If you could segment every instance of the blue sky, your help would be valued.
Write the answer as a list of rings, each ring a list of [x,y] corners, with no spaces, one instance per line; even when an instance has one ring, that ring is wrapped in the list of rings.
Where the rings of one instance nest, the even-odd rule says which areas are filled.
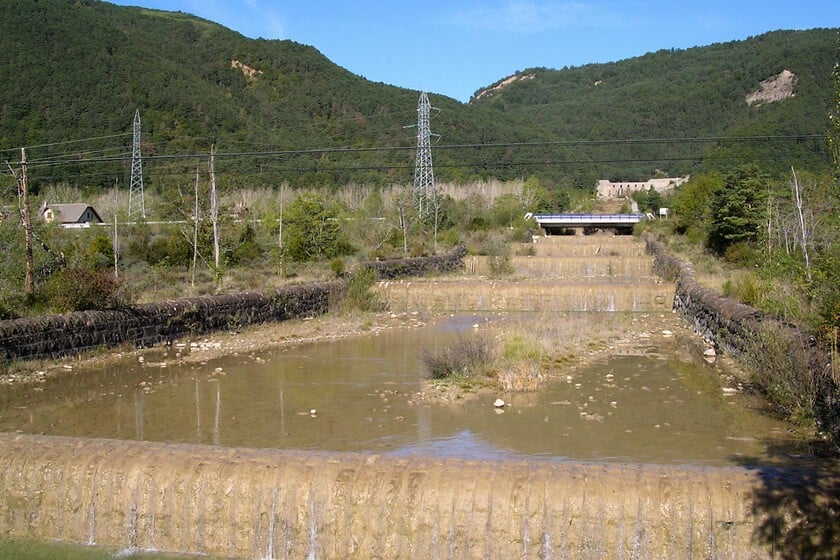
[[[521,70],[532,67],[560,68],[598,62],[612,62],[663,49],[682,49],[741,39],[774,30],[840,27],[840,8],[835,0],[731,0],[725,1],[623,0],[451,0],[314,0],[302,1],[264,0],[119,0],[113,3],[190,13],[219,23],[252,38],[287,39],[313,46],[338,65],[369,80],[449,96],[464,102],[477,90]]]

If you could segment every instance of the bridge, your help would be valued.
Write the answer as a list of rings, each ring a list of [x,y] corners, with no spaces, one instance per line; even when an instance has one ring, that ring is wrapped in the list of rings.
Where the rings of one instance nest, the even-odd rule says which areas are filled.
[[[642,213],[620,214],[529,214],[525,216],[526,220],[533,218],[546,233],[550,235],[572,228],[593,229],[609,229],[630,231],[635,224],[647,219],[648,215]]]

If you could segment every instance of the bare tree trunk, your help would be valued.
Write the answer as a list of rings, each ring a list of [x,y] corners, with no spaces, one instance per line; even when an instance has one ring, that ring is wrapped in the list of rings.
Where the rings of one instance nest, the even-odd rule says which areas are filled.
[[[406,256],[408,255],[407,244],[407,220],[402,206],[398,207],[399,213],[399,220],[403,235],[404,255]]]
[[[808,243],[808,236],[803,211],[803,204],[801,190],[794,168],[792,167],[794,193],[796,205],[798,213],[803,254],[805,262],[806,278],[809,284],[812,280],[809,255],[807,247]]]
[[[114,268],[114,278],[118,279],[119,276],[118,269],[119,247],[118,228],[117,224],[118,220],[118,210],[117,189],[115,183],[114,194],[114,233],[113,244]]]
[[[219,275],[220,258],[218,220],[218,213],[214,165],[215,145],[211,146],[210,161],[210,171],[211,219],[213,231],[214,249],[214,264],[217,276]]]
[[[32,230],[30,200],[29,197],[27,167],[25,148],[21,148],[21,179],[22,201],[21,214],[25,232],[25,248],[26,262],[25,283],[26,297],[30,302],[34,297],[34,266],[32,240],[33,234]]]
[[[773,207],[772,203],[773,201],[771,189],[768,183],[767,196],[767,245],[768,257],[772,254],[773,242],[772,244],[773,230]]]
[[[194,220],[193,251],[191,285],[194,289],[198,254],[198,241],[199,219],[199,172],[197,167],[194,188]]]
[[[280,277],[284,278],[284,258],[283,235],[284,192],[284,184],[281,184],[280,189],[280,204],[279,227],[278,235],[279,257],[279,267]]]

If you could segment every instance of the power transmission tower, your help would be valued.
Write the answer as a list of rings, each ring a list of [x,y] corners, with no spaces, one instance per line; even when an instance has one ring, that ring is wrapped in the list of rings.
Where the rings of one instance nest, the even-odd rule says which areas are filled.
[[[422,91],[418,103],[417,144],[414,178],[413,193],[415,206],[419,217],[423,218],[436,208],[436,192],[430,143],[430,138],[432,134],[430,130],[430,113],[432,109],[426,92]]]
[[[143,220],[146,216],[145,211],[142,167],[141,146],[141,123],[139,109],[135,113],[133,125],[133,142],[130,183],[129,202],[128,214],[130,219],[134,214],[139,213]]]

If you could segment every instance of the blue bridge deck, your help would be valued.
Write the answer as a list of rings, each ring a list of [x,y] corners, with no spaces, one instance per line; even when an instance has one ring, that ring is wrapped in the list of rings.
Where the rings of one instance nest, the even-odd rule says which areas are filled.
[[[535,214],[527,216],[536,220],[541,228],[545,229],[547,233],[570,228],[632,229],[635,224],[647,219],[647,215],[640,213],[630,214]]]

